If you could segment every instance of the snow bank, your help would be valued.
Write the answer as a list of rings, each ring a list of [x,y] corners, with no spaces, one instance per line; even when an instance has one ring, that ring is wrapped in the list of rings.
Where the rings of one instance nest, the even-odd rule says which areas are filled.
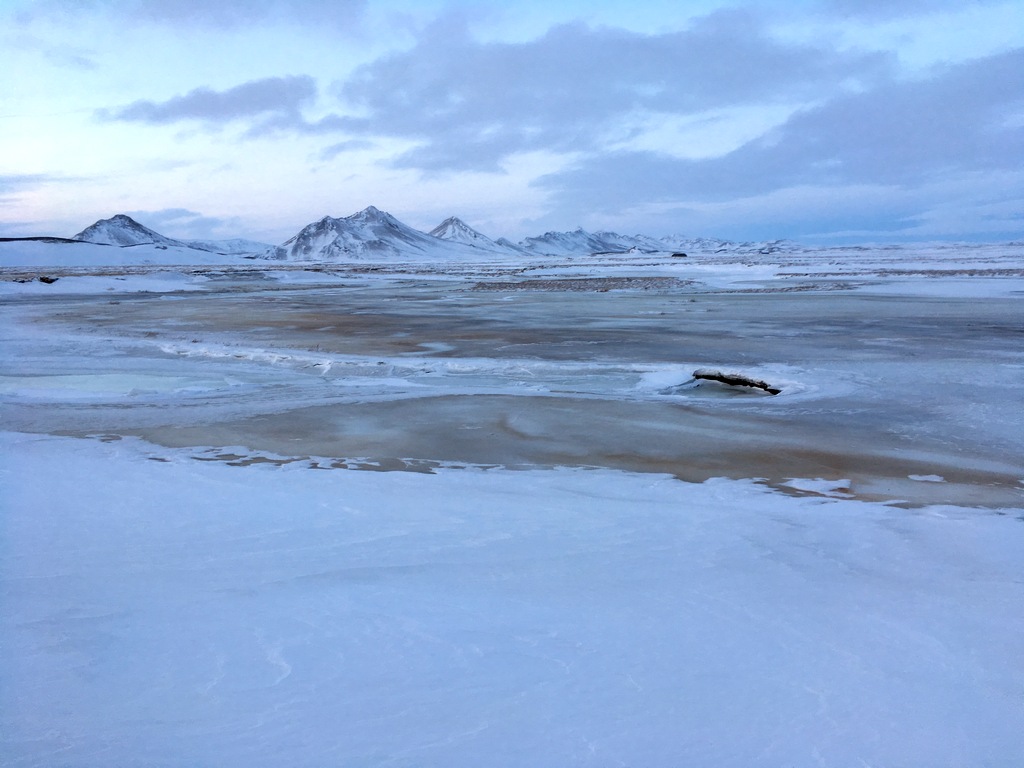
[[[132,440],[81,440],[3,433],[0,649],[0,754],[8,765],[426,766],[670,766],[1015,765],[1024,760],[1024,526],[1011,514],[942,506],[913,511],[818,495],[809,481],[800,497],[773,492],[753,481],[716,480],[693,486],[661,476],[578,470],[524,472],[445,469],[434,475],[311,470],[307,465],[231,467]]]
[[[209,278],[204,276],[188,275],[178,272],[157,272],[148,274],[96,276],[90,275],[64,275],[51,282],[44,282],[37,279],[28,279],[24,282],[12,280],[0,281],[0,296],[86,295],[110,293],[165,293],[183,291],[201,291],[206,289]]]
[[[19,240],[0,242],[0,267],[90,267],[152,265],[215,265],[245,263],[241,256],[233,254],[225,255],[184,247],[151,244],[123,247],[87,242],[53,242]]]

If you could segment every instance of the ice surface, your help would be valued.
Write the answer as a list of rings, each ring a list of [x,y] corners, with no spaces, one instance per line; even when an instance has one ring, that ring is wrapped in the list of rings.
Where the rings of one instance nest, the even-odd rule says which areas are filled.
[[[1024,361],[1020,248],[937,248],[717,254],[663,261],[643,254],[519,263],[324,266],[59,267],[56,284],[15,283],[42,270],[0,269],[0,458],[0,763],[6,765],[711,766],[1010,765],[1024,764],[1024,482]],[[781,386],[780,396],[690,381],[701,366],[735,371]]]
[[[162,293],[204,290],[207,277],[185,275],[178,272],[167,272],[158,274],[101,276],[91,275],[64,275],[51,284],[35,279],[27,279],[23,282],[9,281],[0,282],[0,295],[12,298],[22,296],[54,296],[74,294],[135,293]]]
[[[1023,352],[1019,343],[1020,298],[1002,288],[986,300],[875,294],[864,276],[860,290],[789,290],[805,279],[772,278],[779,290],[718,289],[698,284],[629,282],[624,290],[595,290],[605,269],[596,265],[563,290],[551,291],[548,277],[520,276],[516,285],[542,284],[546,289],[476,290],[495,273],[461,266],[431,274],[394,267],[390,272],[225,269],[189,275],[187,284],[203,290],[147,295],[148,280],[171,281],[172,272],[131,273],[113,295],[17,294],[4,310],[5,424],[23,431],[133,434],[169,446],[239,445],[280,454],[529,466],[596,466],[670,473],[685,479],[764,477],[777,486],[794,477],[850,480],[850,492],[861,498],[996,505],[1020,503],[1020,457],[1024,455]],[[692,382],[692,372],[704,366],[734,371],[781,388],[781,394]],[[91,385],[116,375],[150,384],[103,389]],[[46,407],[44,382],[81,383],[50,388],[61,407]],[[912,481],[910,474],[946,477],[941,487]],[[656,265],[633,268],[635,276],[663,269]],[[94,392],[73,407],[71,393]],[[111,279],[77,274],[67,280]]]

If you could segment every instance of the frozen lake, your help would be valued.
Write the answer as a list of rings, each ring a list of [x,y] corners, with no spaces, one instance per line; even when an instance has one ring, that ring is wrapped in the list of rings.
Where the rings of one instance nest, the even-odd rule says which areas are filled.
[[[778,487],[794,476],[849,481],[849,493],[864,499],[1002,505],[1020,502],[1024,426],[1024,329],[1021,295],[1006,291],[980,299],[897,290],[877,276],[850,289],[763,276],[724,286],[668,274],[623,276],[621,268],[610,277],[583,272],[578,277],[442,275],[346,276],[299,284],[254,273],[218,275],[192,292],[21,296],[6,308],[6,363],[0,383],[4,421],[14,429],[75,435],[130,434],[167,447],[231,447],[229,454],[272,454],[281,459],[327,458],[358,466],[425,468],[435,463],[516,467],[584,466],[668,473],[687,480],[759,477]],[[702,366],[742,372],[782,388],[781,395],[691,379]],[[912,476],[942,476],[942,487],[908,479]]]
[[[16,766],[663,766],[1015,766],[1024,755],[1024,275],[1018,248],[958,252],[803,254],[772,264],[731,259],[574,261],[513,267],[281,269],[53,269],[57,283],[0,283],[0,515],[0,764]],[[763,379],[781,393],[692,379],[700,367]]]

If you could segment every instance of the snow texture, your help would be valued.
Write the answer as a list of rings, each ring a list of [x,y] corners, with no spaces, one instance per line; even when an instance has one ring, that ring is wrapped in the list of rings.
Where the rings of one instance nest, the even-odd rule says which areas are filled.
[[[5,765],[512,766],[713,765],[717,766],[1016,765],[1024,758],[1024,630],[1021,521],[987,511],[937,506],[914,512],[860,501],[785,497],[747,480],[685,484],[663,476],[579,470],[529,472],[445,470],[430,474],[317,471],[301,465],[232,467],[126,440],[110,442],[3,434],[4,533],[0,750]]]
[[[502,246],[479,232],[470,227],[457,217],[449,217],[428,233],[432,236],[447,241],[456,242],[491,251],[502,251]]]

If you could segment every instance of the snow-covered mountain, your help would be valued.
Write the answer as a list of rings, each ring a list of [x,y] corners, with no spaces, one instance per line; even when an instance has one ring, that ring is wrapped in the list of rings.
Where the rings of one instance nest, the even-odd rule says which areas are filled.
[[[99,220],[76,235],[73,240],[96,244],[123,247],[131,247],[143,245],[153,245],[171,248],[185,248],[225,255],[236,255],[256,253],[272,247],[265,243],[243,239],[215,240],[180,240],[167,237],[139,223],[126,214],[118,214],[110,218]]]
[[[532,252],[520,244],[514,243],[506,238],[500,237],[494,242],[499,246],[506,251],[516,254],[528,256],[534,255]]]
[[[540,236],[526,238],[518,244],[529,253],[552,255],[584,255],[600,253],[623,253],[636,250],[647,252],[667,251],[672,247],[645,236],[627,236],[612,232],[591,233],[579,228],[570,232],[556,232],[550,231]]]
[[[459,241],[447,241],[411,228],[388,213],[371,206],[359,212],[342,218],[325,217],[305,227],[296,235],[281,245],[270,249],[259,255],[263,258],[297,261],[328,261],[371,260],[377,258],[421,259],[428,258],[441,260],[456,257],[460,258],[474,255],[475,251]]]
[[[454,216],[446,219],[427,234],[446,241],[455,242],[490,250],[497,250],[502,248],[496,242],[469,226],[459,218]]]
[[[613,252],[642,251],[651,253],[664,251],[671,247],[655,238],[644,235],[623,235],[610,231],[599,231],[592,236],[606,246],[606,251]]]
[[[74,236],[74,240],[104,245],[121,246],[120,247],[153,244],[169,246],[186,247],[183,242],[166,237],[140,224],[129,216],[123,214],[119,214],[107,219],[101,219]]]
[[[592,234],[580,228],[571,232],[560,232],[550,231],[539,236],[526,238],[519,242],[519,246],[532,253],[551,255],[571,255],[601,252],[609,250],[606,244]]]
[[[678,235],[657,238],[642,234],[624,235],[610,231],[591,233],[580,228],[570,232],[548,232],[541,236],[526,238],[517,245],[527,253],[551,255],[588,255],[592,254],[681,252],[712,253],[764,254],[793,249],[796,245],[785,241],[757,242],[735,242],[712,238],[694,238]]]
[[[180,241],[186,246],[198,250],[227,255],[238,255],[260,253],[273,246],[268,243],[240,238],[222,240],[192,240]]]
[[[513,243],[503,237],[493,241],[454,216],[446,219],[428,233],[421,232],[403,223],[388,213],[371,206],[358,213],[342,218],[325,217],[309,225],[282,245],[269,248],[258,255],[262,258],[293,261],[340,261],[386,259],[413,260],[442,260],[479,258],[483,254],[516,258],[543,256],[585,256],[593,254],[650,254],[683,251],[702,253],[770,253],[788,247],[780,241],[772,243],[733,243],[723,240],[674,236],[659,239],[645,235],[624,235],[609,231],[591,233],[580,228],[570,232],[550,232]]]
[[[493,241],[453,215],[426,234],[411,227],[371,205],[360,212],[341,218],[325,217],[309,225],[278,247],[246,239],[220,240],[180,240],[165,236],[122,214],[98,221],[69,240],[51,238],[45,243],[29,243],[40,238],[23,238],[4,246],[3,262],[31,264],[98,264],[159,263],[165,264],[226,263],[242,257],[304,262],[387,261],[474,261],[482,257],[520,260],[545,256],[583,257],[595,254],[662,254],[678,252],[733,255],[743,257],[799,250],[801,246],[784,241],[737,243],[718,239],[675,236],[656,238],[645,235],[623,235],[610,231],[588,232],[581,228],[566,232],[549,232],[514,243],[503,237]]]
[[[520,249],[531,254],[583,256],[592,254],[681,252],[696,253],[769,254],[781,251],[799,250],[800,246],[792,242],[781,240],[762,242],[736,242],[713,238],[695,238],[678,235],[655,238],[644,234],[624,235],[609,231],[591,233],[579,228],[570,232],[548,232],[541,236],[527,238],[518,244]]]
[[[664,248],[679,251],[703,253],[766,254],[799,250],[800,246],[795,243],[785,240],[763,241],[749,241],[737,242],[713,238],[695,238],[678,235],[671,235],[657,239]]]

